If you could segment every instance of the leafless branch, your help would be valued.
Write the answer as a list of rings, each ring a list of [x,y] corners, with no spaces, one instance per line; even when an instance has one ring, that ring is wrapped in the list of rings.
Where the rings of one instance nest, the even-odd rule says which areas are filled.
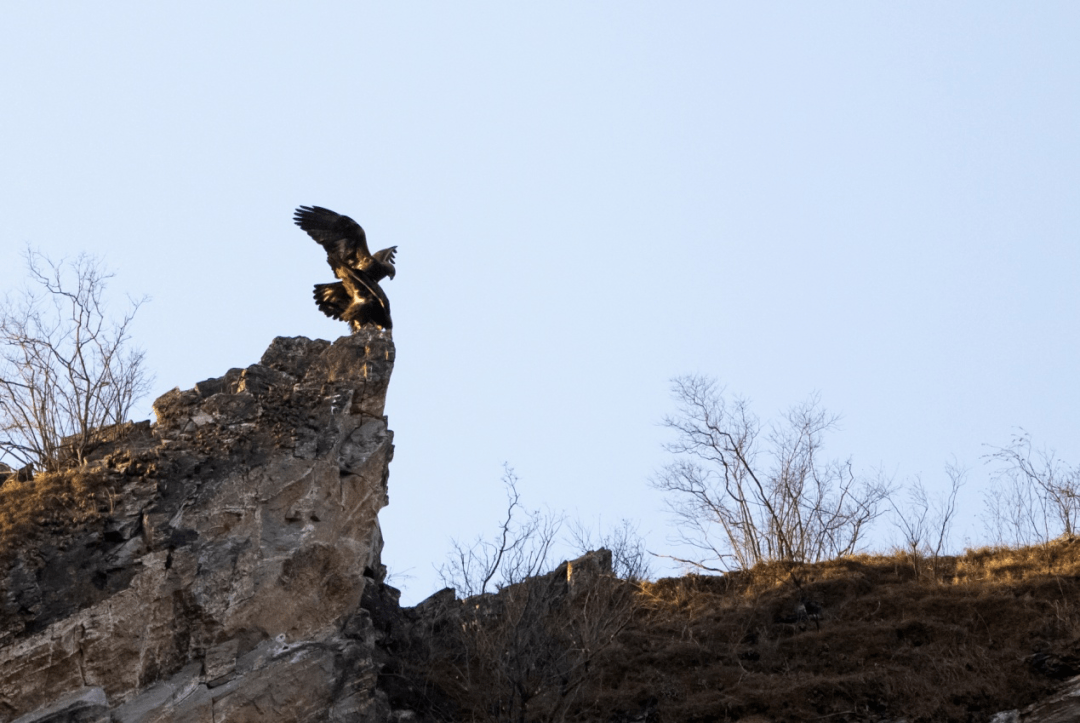
[[[986,498],[987,510],[986,523],[998,542],[1017,545],[1046,542],[1060,535],[1072,536],[1077,534],[1080,517],[1080,466],[1072,468],[1057,458],[1052,450],[1034,450],[1028,432],[1020,429],[1007,447],[994,448],[986,457],[987,462],[998,465],[994,475],[994,483]]]
[[[648,580],[652,575],[644,541],[640,535],[636,524],[624,518],[619,525],[613,529],[596,532],[579,521],[572,521],[569,526],[571,543],[580,555],[600,548],[611,550],[612,555],[612,568],[616,577],[633,582]]]
[[[885,479],[857,477],[850,461],[821,460],[824,435],[835,428],[838,418],[822,410],[816,396],[791,409],[782,422],[771,424],[766,434],[744,398],[728,398],[724,389],[705,376],[689,376],[673,379],[672,394],[679,411],[663,421],[677,436],[665,448],[676,457],[653,479],[653,486],[669,494],[667,501],[678,522],[677,540],[701,550],[705,556],[698,564],[714,561],[743,569],[771,559],[806,563],[855,551],[867,527],[878,515],[880,505],[890,488]]]
[[[148,390],[151,379],[143,369],[144,353],[130,346],[130,326],[144,299],[132,300],[128,311],[118,318],[108,317],[103,294],[112,275],[104,272],[99,261],[87,255],[57,262],[29,248],[25,254],[30,284],[13,299],[9,296],[0,307],[0,457],[52,471],[70,462],[80,463],[91,448],[96,429],[126,421],[134,403]]]
[[[503,482],[507,497],[506,516],[493,540],[480,535],[468,544],[453,539],[451,553],[438,571],[443,583],[456,589],[461,596],[467,597],[488,593],[493,586],[501,588],[547,571],[550,567],[550,553],[563,522],[563,514],[524,510],[520,502],[520,494],[517,489],[518,479],[512,468],[504,464]]]
[[[924,574],[923,562],[928,559],[933,576],[937,580],[941,556],[945,554],[956,512],[957,496],[966,479],[967,470],[953,462],[946,465],[945,471],[950,483],[947,493],[931,496],[918,478],[907,489],[908,502],[898,502],[894,493],[889,498],[894,526],[902,533],[903,545],[917,578]]]

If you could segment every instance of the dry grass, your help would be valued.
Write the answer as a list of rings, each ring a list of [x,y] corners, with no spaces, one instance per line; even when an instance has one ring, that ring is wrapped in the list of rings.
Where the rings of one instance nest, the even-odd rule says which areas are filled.
[[[91,521],[104,517],[111,512],[114,492],[108,476],[93,468],[74,468],[51,473],[38,474],[33,480],[26,482],[9,481],[0,488],[0,560],[8,557],[17,546],[25,544],[39,535],[52,532],[69,532]]]
[[[146,421],[105,427],[94,431],[95,447],[84,464],[72,464],[55,472],[39,472],[32,480],[25,482],[9,480],[0,486],[0,563],[9,559],[16,548],[31,545],[40,535],[69,533],[112,514],[125,477],[148,477],[154,474],[158,467],[150,423]]]
[[[582,720],[627,720],[648,713],[648,721],[733,721],[759,714],[773,721],[864,721],[905,719],[914,721],[982,721],[1001,710],[1022,707],[1046,694],[1057,682],[1037,660],[1057,660],[1080,652],[1080,539],[1021,549],[982,549],[936,561],[936,576],[917,575],[905,554],[849,557],[807,566],[766,565],[744,572],[712,577],[691,575],[642,585],[636,618],[604,662],[576,715]],[[820,620],[798,615],[798,604],[807,600],[821,606]]]
[[[895,722],[988,721],[995,712],[1023,707],[1049,694],[1065,678],[1080,673],[1080,539],[1064,539],[1024,549],[984,548],[953,557],[914,561],[905,553],[854,556],[801,566],[774,564],[720,576],[693,575],[638,585],[630,622],[592,663],[569,711],[547,710],[539,695],[523,721],[564,720],[654,723],[722,721],[890,721]],[[448,720],[499,719],[498,706],[486,705],[481,683],[462,686],[451,668],[435,675],[429,666],[427,679],[458,705]],[[501,644],[490,652],[505,655]]]

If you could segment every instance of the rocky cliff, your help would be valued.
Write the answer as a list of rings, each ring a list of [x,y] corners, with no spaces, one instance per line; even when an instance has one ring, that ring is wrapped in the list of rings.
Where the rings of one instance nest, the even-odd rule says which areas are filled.
[[[400,609],[394,589],[384,585],[378,512],[385,506],[393,438],[382,412],[395,355],[391,339],[380,332],[365,331],[333,342],[277,338],[258,363],[165,395],[155,402],[156,421],[100,430],[88,463],[49,476],[7,475],[0,487],[0,503],[20,503],[18,514],[0,506],[0,723],[280,722],[389,723],[490,719],[636,722],[722,720],[774,723],[826,719],[843,722],[990,721],[997,723],[1063,723],[1080,719],[1080,541],[1071,537],[1031,548],[970,551],[961,557],[937,559],[931,577],[902,555],[851,557],[798,567],[772,564],[720,576],[695,576],[635,584],[611,576],[611,553],[598,550],[493,595],[459,600],[447,589],[411,609]]]
[[[107,431],[90,462],[76,473],[100,492],[97,514],[51,528],[44,519],[32,539],[21,540],[3,552],[0,606],[0,721],[384,721],[391,715],[385,696],[376,690],[371,621],[358,608],[365,589],[381,580],[379,510],[387,504],[387,481],[393,436],[382,413],[395,350],[388,334],[367,330],[332,343],[301,338],[276,338],[258,363],[162,396],[154,404],[157,421]]]

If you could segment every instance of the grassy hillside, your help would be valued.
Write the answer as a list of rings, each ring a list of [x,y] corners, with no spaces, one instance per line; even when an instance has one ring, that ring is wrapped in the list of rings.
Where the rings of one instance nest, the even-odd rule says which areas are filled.
[[[1063,678],[1080,672],[1080,540],[1074,539],[1023,549],[983,549],[935,561],[913,561],[906,556],[858,556],[795,568],[773,565],[719,577],[687,576],[643,585],[634,619],[609,655],[581,714],[599,716],[603,710],[624,710],[623,721],[649,713],[648,720],[677,721],[736,720],[757,714],[776,721],[831,720],[980,721],[997,711],[1025,706],[1047,693]]]
[[[529,621],[539,593],[498,603],[465,600],[457,617],[425,626],[434,636],[415,669],[444,703],[433,717],[452,720],[563,720],[653,723],[708,721],[987,721],[995,712],[1023,707],[1047,695],[1067,677],[1080,673],[1080,539],[1065,539],[1025,549],[981,549],[956,557],[916,561],[905,555],[848,557],[812,565],[762,565],[748,571],[715,576],[691,575],[586,595],[553,603]]]

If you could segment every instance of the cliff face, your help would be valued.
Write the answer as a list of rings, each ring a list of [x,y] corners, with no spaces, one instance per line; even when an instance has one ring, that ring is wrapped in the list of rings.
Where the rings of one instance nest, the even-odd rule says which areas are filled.
[[[358,609],[365,587],[381,581],[379,510],[387,504],[387,478],[394,445],[382,410],[394,359],[393,341],[377,331],[366,331],[334,342],[278,337],[257,364],[165,395],[155,402],[156,421],[113,431],[79,475],[99,478],[109,498],[97,519],[28,540],[7,553],[0,571],[0,720],[41,721],[386,720],[385,696],[376,693],[372,625]]]

